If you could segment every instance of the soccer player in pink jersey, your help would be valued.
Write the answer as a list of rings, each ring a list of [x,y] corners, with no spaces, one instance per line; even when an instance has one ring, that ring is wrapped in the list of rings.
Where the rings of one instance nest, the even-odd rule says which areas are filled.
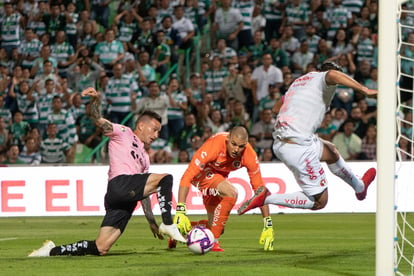
[[[97,240],[83,240],[65,245],[57,246],[51,241],[46,241],[42,247],[32,252],[29,257],[38,257],[64,255],[105,255],[123,232],[138,202],[141,201],[145,215],[154,236],[163,239],[163,234],[169,235],[172,239],[182,242],[186,242],[185,238],[181,235],[171,216],[173,177],[169,174],[157,174],[148,172],[150,163],[148,154],[144,148],[144,144],[149,144],[157,139],[161,128],[161,117],[153,111],[145,111],[139,116],[134,131],[128,127],[110,122],[102,117],[99,109],[100,105],[100,94],[93,88],[87,88],[82,92],[82,96],[91,96],[91,115],[96,125],[102,129],[104,135],[110,138],[109,147],[110,162],[108,175],[109,179],[105,202],[106,213],[103,219]],[[163,223],[158,227],[153,214],[148,196],[157,192]]]
[[[322,121],[335,93],[336,85],[340,84],[362,92],[366,95],[376,95],[378,91],[367,88],[345,74],[341,72],[341,68],[333,62],[325,62],[319,72],[311,72],[297,79],[292,83],[284,97],[282,106],[277,110],[280,105],[275,104],[274,110],[278,115],[273,134],[274,139],[273,150],[275,154],[293,173],[297,182],[303,190],[294,193],[284,194],[272,194],[264,187],[260,187],[252,198],[248,200],[239,208],[238,213],[242,214],[254,208],[269,204],[274,204],[287,207],[317,210],[325,207],[328,200],[328,182],[324,171],[321,165],[321,161],[325,161],[330,171],[351,186],[355,191],[358,200],[364,200],[369,186],[376,176],[376,170],[372,168],[368,169],[361,179],[354,174],[339,153],[335,145],[318,137],[315,133]]]

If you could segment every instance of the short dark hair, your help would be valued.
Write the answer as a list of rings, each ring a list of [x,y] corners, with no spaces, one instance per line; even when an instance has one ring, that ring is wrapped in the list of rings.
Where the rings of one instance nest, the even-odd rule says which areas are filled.
[[[149,118],[154,119],[156,120],[160,123],[162,123],[162,119],[160,115],[157,113],[153,111],[149,110],[146,110],[142,112],[139,116],[137,122],[142,121],[140,120],[144,117],[151,117]]]
[[[320,66],[319,71],[321,71],[322,72],[330,70],[334,70],[342,72],[343,71],[341,67],[337,63],[333,62],[325,62]]]

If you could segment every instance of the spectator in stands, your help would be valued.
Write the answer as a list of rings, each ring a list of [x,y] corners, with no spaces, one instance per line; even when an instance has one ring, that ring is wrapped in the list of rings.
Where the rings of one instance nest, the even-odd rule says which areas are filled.
[[[253,34],[253,39],[251,45],[247,48],[248,52],[248,58],[253,66],[257,66],[260,62],[261,58],[263,54],[266,49],[266,44],[263,38],[263,36],[262,31],[258,30]]]
[[[177,146],[179,150],[187,149],[188,150],[193,147],[192,146],[192,141],[191,141],[196,135],[201,140],[202,133],[202,129],[197,125],[195,116],[191,113],[186,113],[185,115],[184,122],[184,126],[180,129],[176,143]],[[190,153],[190,157],[191,159],[191,155]]]
[[[413,139],[413,115],[412,111],[408,111],[406,112],[405,112],[403,120],[401,122],[401,131],[402,135],[403,135],[410,139]]]
[[[47,127],[47,137],[41,141],[40,151],[42,156],[42,163],[54,164],[59,163],[66,163],[66,155],[75,155],[70,151],[74,150],[65,141],[57,136],[58,129],[56,125],[50,122]]]
[[[353,37],[352,42],[355,46],[356,50],[356,56],[357,64],[359,64],[362,60],[366,60],[371,64],[376,64],[374,57],[375,44],[371,37],[371,31],[370,29],[366,27],[362,27],[360,34]]]
[[[12,115],[8,107],[5,106],[5,100],[6,96],[1,94],[0,95],[0,117],[2,117],[4,121],[6,129],[7,127],[8,129],[12,122]]]
[[[224,78],[228,75],[228,70],[222,64],[222,60],[218,56],[214,56],[211,61],[211,67],[204,73],[205,89],[205,94],[212,94],[214,103],[217,105],[223,106],[223,99],[219,96],[222,89],[223,83]]]
[[[271,109],[264,109],[260,114],[260,120],[253,124],[253,125],[250,133],[255,136],[256,136],[257,140],[257,147],[261,149],[270,148],[271,148],[273,142],[273,138],[272,134],[274,127],[275,123],[275,119],[273,117],[273,113]]]
[[[375,161],[376,159],[377,144],[376,143],[377,137],[376,126],[374,125],[369,125],[366,130],[366,134],[365,135],[362,139],[361,148],[361,152],[359,158],[359,159],[364,160],[371,160]]]
[[[88,21],[83,24],[82,25],[82,30],[79,34],[79,29],[78,32],[78,37],[77,46],[79,47],[82,45],[86,46],[89,50],[90,48],[93,53],[94,48],[96,45],[97,41],[95,37],[96,31],[94,31],[93,26],[94,26],[92,22]]]
[[[91,3],[91,13],[90,15],[91,19],[95,20],[99,23],[106,29],[109,27],[109,22],[110,10],[109,5],[111,1],[109,0],[92,0]]]
[[[231,7],[232,0],[221,0],[221,6],[216,9],[213,23],[210,31],[213,38],[224,38],[228,46],[236,50],[239,50],[238,33],[242,30],[243,26],[243,18],[240,10]]]
[[[59,84],[59,76],[55,73],[54,72],[53,67],[53,63],[49,60],[45,60],[43,64],[43,69],[42,73],[36,75],[35,79],[34,77],[34,82],[37,83],[37,88],[36,88],[39,93],[44,93],[46,82],[47,80],[51,80],[55,86],[56,89],[60,92],[61,92],[61,88]]]
[[[9,138],[11,143],[19,146],[19,149],[23,149],[24,141],[29,130],[30,130],[30,126],[28,122],[23,120],[23,116],[22,112],[18,111],[16,111],[13,115],[13,121],[10,127]]]
[[[107,86],[107,90],[105,94],[107,102],[110,106],[109,115],[109,120],[114,123],[121,123],[124,119],[132,110],[132,106],[131,101],[136,98],[136,96],[139,92],[138,90],[139,88],[137,83],[134,79],[129,77],[124,74],[124,67],[122,63],[118,63],[113,66],[113,76],[109,80]]]
[[[104,71],[104,68],[92,59],[88,57],[82,57],[77,59],[76,63],[73,63],[68,69],[68,76],[72,81],[73,85],[72,87],[74,91],[79,93],[88,87],[96,88],[96,83],[99,78]],[[85,103],[89,100],[89,97],[82,97],[82,102]]]
[[[332,119],[332,123],[338,130],[342,124],[347,120],[348,116],[348,114],[346,110],[342,108],[332,108],[331,111]]]
[[[265,29],[265,33],[266,41],[269,42],[272,37],[279,37],[281,32],[281,27],[283,16],[287,2],[288,1],[279,1],[267,0],[263,0],[263,4],[262,9],[264,16],[266,20]]]
[[[35,165],[39,165],[41,162],[41,156],[38,145],[35,138],[28,136],[27,136],[25,140],[25,142],[23,150],[19,153],[18,157],[24,164]]]
[[[260,161],[263,162],[270,162],[274,160],[275,160],[273,153],[271,148],[264,148],[259,156],[260,156]]]
[[[226,113],[225,122],[229,124],[229,129],[230,129],[236,126],[243,126],[247,128],[248,129],[250,129],[252,122],[249,115],[245,110],[244,106],[241,102],[234,99],[231,102],[229,99],[226,109]]]
[[[325,28],[327,29],[327,39],[332,41],[338,29],[343,28],[345,29],[352,24],[352,15],[350,11],[342,5],[342,0],[333,0],[333,5],[327,8],[323,15]]]
[[[71,113],[66,110],[62,108],[62,101],[61,96],[57,95],[53,97],[52,104],[52,111],[48,115],[48,124],[53,123],[58,128],[57,136],[63,139],[68,145],[71,149],[70,153],[73,154],[75,153],[75,147],[78,140],[76,129],[75,121]],[[74,155],[67,155],[67,163],[74,163]]]
[[[357,105],[353,107],[350,113],[350,117],[349,118],[353,120],[354,124],[354,133],[358,135],[361,139],[366,135],[366,132],[368,125],[367,121],[364,121],[363,118],[363,114],[359,106]]]
[[[244,94],[246,98],[245,105],[245,109],[248,114],[252,114],[254,106],[253,98],[252,85],[252,70],[250,66],[246,64],[247,65],[245,65],[241,67],[242,79],[242,86]]]
[[[23,119],[29,123],[31,128],[37,128],[39,121],[39,110],[38,112],[36,101],[38,97],[38,94],[34,92],[37,83],[35,83],[30,87],[28,81],[24,80],[19,83],[17,79],[13,77],[9,91],[9,97],[16,99],[17,103],[18,110],[22,112],[23,116]],[[18,91],[16,94],[14,89],[18,84]]]
[[[185,150],[181,150],[178,152],[177,163],[183,163],[187,164],[189,163],[191,159],[189,158],[189,154],[187,150],[183,149]]]
[[[159,150],[155,152],[154,157],[154,163],[157,164],[164,164],[171,163],[172,158],[170,154],[167,151],[163,150]]]
[[[162,30],[158,30],[156,34],[156,47],[151,64],[155,67],[156,73],[158,73],[160,77],[164,77],[165,76],[170,65],[171,55],[171,50],[169,45],[165,43],[165,34]]]
[[[0,24],[0,31],[2,39],[1,40],[1,47],[6,50],[8,56],[11,56],[12,49],[17,49],[21,42],[21,28],[23,28],[25,24],[25,19],[13,6],[13,2],[4,2],[4,14],[1,19],[2,24]]]
[[[81,38],[87,38],[87,36],[88,32],[92,38],[99,30],[99,29],[98,25],[95,20],[91,19],[89,10],[83,10],[78,14],[80,14],[78,22],[76,23],[77,29],[78,40],[78,44],[83,44],[85,41]],[[89,29],[87,30],[88,27],[85,26],[90,23],[90,31]]]
[[[313,53],[314,53],[317,51],[317,47],[318,43],[321,38],[316,32],[316,28],[312,23],[308,23],[306,26],[305,32],[306,32],[305,38],[304,38],[308,43],[309,50]]]
[[[197,115],[197,111],[201,104],[203,99],[204,89],[201,76],[199,73],[192,73],[190,77],[189,87],[185,89],[185,93],[187,97],[188,107],[188,111],[193,113]]]
[[[82,100],[81,93],[73,93],[71,94],[66,107],[72,116],[75,121],[75,123],[78,119],[80,117],[84,115],[86,111],[86,107],[85,104],[82,103]]]
[[[243,26],[243,27],[239,32],[237,38],[239,43],[238,48],[240,49],[244,48],[248,48],[253,42],[252,29],[252,21],[253,11],[256,4],[255,1],[251,0],[240,0],[235,2],[233,6],[234,7],[241,11],[240,12],[242,16]]]
[[[21,43],[18,50],[20,59],[21,59],[21,64],[23,68],[26,68],[31,69],[33,65],[34,60],[39,57],[39,53],[40,53],[42,47],[42,43],[36,38],[35,34],[31,28],[26,28],[24,32],[25,33],[24,38],[24,39]]]
[[[188,105],[187,98],[181,89],[179,83],[177,79],[171,78],[169,84],[166,90],[167,95],[169,100],[169,105],[167,110],[168,126],[169,137],[174,141],[179,138],[179,134],[182,128],[185,127],[184,113],[187,109]]]
[[[408,139],[407,137],[403,136],[400,139],[398,144],[399,152],[398,154],[400,155],[400,160],[405,161],[412,161],[414,160],[413,155],[414,157],[414,150],[411,146],[411,144]]]
[[[2,162],[1,162],[2,164],[15,165],[21,165],[26,164],[18,158],[20,150],[19,151],[19,146],[15,144],[11,144],[8,148],[6,154],[6,159]]]
[[[306,69],[308,64],[313,62],[314,54],[309,50],[309,46],[307,40],[302,40],[300,46],[300,47],[293,55],[291,59],[291,66],[293,73],[293,77],[295,78],[300,76],[306,73]]]
[[[291,25],[288,25],[284,26],[282,34],[280,38],[281,48],[282,49],[291,57],[296,50],[300,47],[300,43],[298,39],[294,36],[293,29]]]
[[[39,16],[41,16],[42,20],[45,24],[46,30],[45,30],[50,36],[50,41],[52,45],[55,41],[55,38],[58,31],[61,30],[65,30],[65,25],[66,27],[67,23],[72,23],[72,20],[70,16],[66,11],[66,13],[62,13],[59,2],[52,2],[50,5],[50,12],[47,12],[43,14],[39,13]]]
[[[252,90],[254,107],[252,115],[252,120],[253,124],[257,119],[258,115],[258,105],[261,99],[268,95],[269,84],[274,84],[280,87],[283,81],[283,75],[281,70],[272,64],[272,56],[268,53],[264,53],[262,57],[262,65],[254,69],[252,76]]]
[[[150,55],[147,51],[143,51],[139,53],[138,62],[138,70],[140,73],[140,81],[139,85],[142,87],[147,87],[149,82],[154,81],[156,80],[156,76],[155,69],[149,64],[150,60]]]
[[[117,38],[120,42],[125,43],[129,43],[132,39],[135,33],[139,28],[139,22],[143,22],[143,18],[139,15],[138,14],[135,9],[127,9],[125,10],[124,10],[118,14],[113,18],[113,25],[117,27],[118,31],[117,34]]]
[[[339,57],[339,55],[344,54],[352,53],[355,49],[352,43],[350,43],[348,36],[347,38],[347,33],[345,29],[341,28],[337,30],[332,42],[332,55],[335,56]]]
[[[332,51],[329,47],[327,43],[327,40],[323,39],[320,39],[318,43],[317,51],[314,55],[314,59],[313,63],[317,66],[321,66],[325,61],[332,57]]]
[[[309,9],[302,0],[292,0],[294,1],[289,1],[286,7],[282,22],[282,29],[286,25],[291,25],[293,30],[294,35],[300,42],[305,36],[305,31],[306,25],[309,21]]]
[[[4,118],[0,116],[0,154],[6,151],[9,144],[9,131],[6,127],[5,119]]]
[[[74,48],[67,42],[66,38],[65,31],[59,30],[56,34],[55,44],[54,42],[50,47],[51,53],[51,57],[57,60],[58,64],[58,72],[60,77],[67,77],[67,71],[69,66],[76,61],[77,55],[78,53],[75,54]]]
[[[162,18],[161,25],[159,29],[163,31],[165,35],[165,39],[166,43],[170,46],[173,53],[173,55],[178,48],[179,43],[180,45],[180,38],[178,34],[178,30],[177,29],[173,27],[173,20],[171,16],[172,15],[167,15]]]
[[[165,93],[161,94],[159,84],[155,81],[151,81],[148,85],[148,92],[149,90],[148,96],[145,96],[139,99],[136,99],[133,103],[133,111],[138,114],[146,110],[151,110],[159,114],[162,120],[162,125],[161,129],[159,133],[159,138],[163,139],[168,140],[168,123],[167,112],[169,104],[169,100],[167,95]],[[136,103],[134,107],[134,102]]]
[[[233,63],[233,64],[237,63],[237,53],[233,48],[229,47],[227,47],[226,43],[226,39],[221,38],[217,40],[217,44],[216,48],[213,49],[211,53],[210,58],[217,56],[222,60],[224,66],[226,66],[229,64]]]
[[[246,98],[243,91],[242,82],[242,76],[243,75],[239,74],[239,69],[237,64],[230,64],[228,67],[229,73],[230,74],[223,79],[222,87],[221,98],[223,98],[226,104],[227,99],[232,98],[233,98],[245,104],[246,100]]]
[[[282,69],[286,67],[290,67],[291,62],[289,54],[283,49],[281,47],[280,39],[275,37],[274,37],[270,39],[269,46],[267,47],[267,51],[271,54],[273,62],[274,65],[279,68]],[[266,52],[264,50],[263,54]]]
[[[326,112],[323,120],[320,126],[316,131],[316,134],[323,139],[327,141],[332,141],[332,140],[334,136],[337,132],[338,131],[338,127],[333,124],[332,121],[332,115],[328,112]]]
[[[112,76],[112,67],[119,62],[124,58],[125,50],[121,42],[115,39],[115,34],[114,30],[110,29],[106,29],[105,34],[105,41],[99,42],[96,46],[94,52],[94,60],[99,63],[103,65],[105,69],[108,76]]]
[[[65,27],[65,30],[69,44],[75,49],[77,48],[77,27],[76,25],[78,21],[79,17],[79,13],[76,12],[76,6],[74,2],[69,2],[68,4],[67,2],[65,14],[67,19],[67,23]]]
[[[211,109],[210,115],[208,118],[207,124],[206,126],[210,127],[212,129],[212,133],[214,134],[219,132],[223,132],[227,131],[229,127],[227,123],[224,122],[224,119],[220,110],[214,109],[212,111]]]
[[[40,76],[40,75],[44,74],[44,65],[46,61],[47,61],[51,62],[52,66],[52,68],[50,72],[47,73],[49,74],[53,72],[53,73],[57,73],[57,69],[58,63],[56,59],[52,57],[51,56],[51,50],[49,45],[43,45],[41,49],[40,56],[34,60],[33,65],[31,69],[31,76],[34,77]]]
[[[153,54],[153,51],[155,47],[156,38],[154,33],[152,32],[151,27],[151,21],[149,17],[145,17],[139,25],[140,26],[139,31],[140,32],[135,33],[134,37],[132,38],[131,42],[128,43],[128,47],[130,51],[131,51],[137,55],[142,52],[148,52],[150,56],[151,55]]]
[[[265,97],[260,100],[259,105],[259,112],[261,112],[264,110],[268,109],[272,109],[273,107],[280,98],[280,95],[278,86],[275,84],[271,83],[270,85],[269,83],[268,93]]]
[[[282,84],[279,89],[279,92],[281,96],[285,94],[290,86],[294,80],[293,76],[291,72],[287,72],[283,74],[283,80]],[[307,73],[309,72],[307,67]],[[309,63],[308,66],[309,68]],[[316,71],[316,68],[315,69]]]
[[[349,119],[344,122],[339,131],[333,138],[332,142],[334,143],[338,150],[340,154],[346,161],[353,160],[357,160],[361,151],[361,139],[354,132],[354,128],[355,126],[353,120]]]

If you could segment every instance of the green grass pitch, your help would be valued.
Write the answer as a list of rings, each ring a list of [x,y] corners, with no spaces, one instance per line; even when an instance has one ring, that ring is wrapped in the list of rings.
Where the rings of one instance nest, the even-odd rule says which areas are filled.
[[[41,245],[45,239],[51,239],[57,244],[63,244],[85,239],[95,239],[101,221],[101,217],[58,217],[0,218],[0,275],[163,275],[281,275],[285,276],[310,275],[334,275],[355,276],[375,274],[375,214],[272,214],[274,226],[276,232],[275,251],[265,253],[258,241],[262,228],[262,218],[258,215],[231,216],[221,239],[221,245],[226,251],[220,253],[212,252],[200,256],[192,254],[183,244],[179,244],[176,249],[168,250],[166,240],[162,241],[154,239],[143,216],[133,216],[125,232],[113,247],[107,256],[99,257],[93,256],[71,257],[27,258],[27,254]],[[205,218],[204,216],[190,216],[191,221]]]

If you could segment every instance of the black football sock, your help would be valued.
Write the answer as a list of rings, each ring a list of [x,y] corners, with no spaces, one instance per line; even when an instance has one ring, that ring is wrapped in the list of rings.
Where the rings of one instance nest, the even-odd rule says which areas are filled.
[[[83,240],[72,244],[63,245],[57,246],[51,249],[50,253],[50,256],[56,256],[67,255],[73,256],[94,255],[100,255],[100,254],[97,248],[95,241],[89,241]]]
[[[167,225],[171,225],[173,222],[171,214],[172,198],[172,191],[173,179],[172,175],[167,175],[161,179],[157,190],[157,195],[161,213],[163,223]]]

